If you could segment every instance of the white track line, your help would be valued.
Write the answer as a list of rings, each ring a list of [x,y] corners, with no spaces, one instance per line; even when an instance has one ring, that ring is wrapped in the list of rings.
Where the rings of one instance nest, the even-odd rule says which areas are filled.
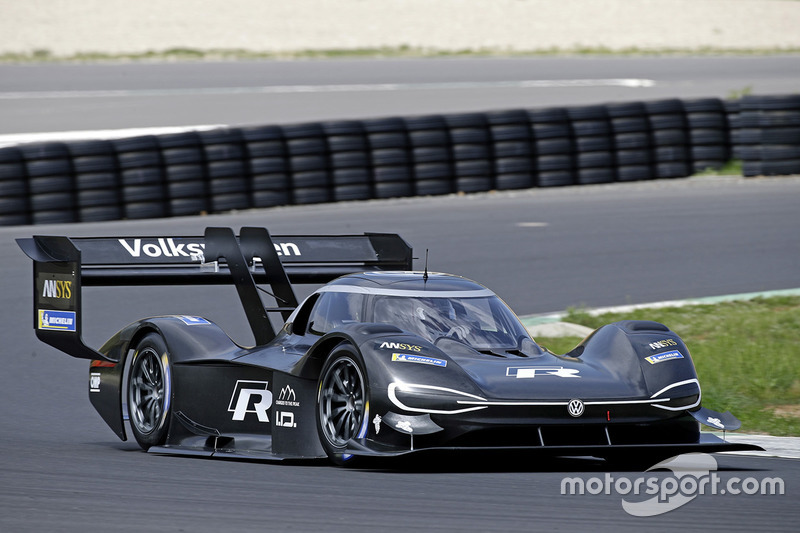
[[[52,91],[28,91],[0,92],[0,100],[66,99],[79,98],[107,98],[203,95],[272,94],[354,92],[376,92],[422,90],[448,90],[498,88],[545,88],[610,86],[636,88],[654,87],[655,81],[647,79],[566,79],[564,80],[531,80],[509,81],[412,83],[300,85],[238,87],[186,88],[162,89],[80,90]]]

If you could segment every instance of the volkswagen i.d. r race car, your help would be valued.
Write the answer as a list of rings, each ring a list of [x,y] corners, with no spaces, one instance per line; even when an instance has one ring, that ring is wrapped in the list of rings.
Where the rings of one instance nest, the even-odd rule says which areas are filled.
[[[39,339],[75,357],[90,359],[88,396],[103,419],[122,441],[127,439],[125,420],[139,445],[150,452],[273,460],[326,457],[338,464],[348,464],[358,457],[403,455],[441,450],[515,450],[533,454],[662,458],[680,453],[759,449],[699,431],[700,423],[717,430],[736,430],[741,424],[730,412],[719,413],[701,406],[701,390],[688,348],[667,326],[647,321],[622,321],[599,328],[568,353],[557,356],[537,345],[515,315],[489,288],[454,275],[412,271],[412,250],[397,234],[271,237],[265,228],[243,228],[238,237],[228,228],[207,228],[204,237],[80,238],[37,236],[17,242],[34,263],[34,328]],[[119,331],[97,351],[84,343],[81,334],[82,285],[157,285],[162,284],[232,284],[237,288],[256,346],[241,347],[211,321],[201,316],[160,316],[141,319]],[[292,283],[325,283],[298,305]],[[278,332],[273,329],[268,313],[280,313],[285,323]],[[273,307],[264,307],[259,288],[276,300]]]

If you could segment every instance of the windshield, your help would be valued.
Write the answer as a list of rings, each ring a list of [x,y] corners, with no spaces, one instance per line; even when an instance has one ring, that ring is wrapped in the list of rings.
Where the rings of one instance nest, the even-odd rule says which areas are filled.
[[[460,298],[414,297],[381,295],[375,297],[373,309],[373,321],[391,324],[418,335],[432,342],[444,337],[455,339],[478,350],[505,349],[518,349],[522,338],[529,338],[528,334],[516,317],[497,296]]]

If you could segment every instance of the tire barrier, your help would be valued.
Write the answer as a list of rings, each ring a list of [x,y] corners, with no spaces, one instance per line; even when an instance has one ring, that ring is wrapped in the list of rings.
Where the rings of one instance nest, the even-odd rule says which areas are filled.
[[[0,225],[42,224],[185,216],[265,207],[386,198],[686,177],[709,168],[720,168],[733,158],[742,160],[744,176],[800,174],[800,95],[745,96],[733,102],[712,98],[686,100],[672,99],[584,106],[505,110],[488,112],[232,128],[105,140],[36,143],[0,148]]]
[[[737,140],[737,151],[741,156],[744,176],[800,174],[800,95],[770,96],[747,95],[739,101],[739,108]]]

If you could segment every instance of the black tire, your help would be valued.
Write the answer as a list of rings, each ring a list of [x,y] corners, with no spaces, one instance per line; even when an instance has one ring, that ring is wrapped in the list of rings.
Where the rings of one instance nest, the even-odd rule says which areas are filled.
[[[128,410],[131,429],[138,444],[145,450],[165,443],[169,428],[171,405],[171,377],[170,358],[165,342],[161,336],[155,333],[149,333],[140,340],[131,359],[128,375]]]
[[[426,179],[424,180],[419,180],[415,182],[414,187],[416,195],[420,196],[435,195],[443,195],[453,193],[453,184],[450,179]]]
[[[500,174],[495,177],[495,188],[498,190],[508,190],[532,188],[535,184],[532,175],[529,173],[518,173]]]
[[[331,162],[331,168],[335,169],[352,168],[363,168],[369,166],[369,161],[366,152],[360,151],[352,151],[350,152],[336,152],[332,153],[330,158]]]
[[[372,195],[372,191],[369,184],[349,184],[347,185],[338,185],[333,188],[333,197],[334,201],[341,201],[364,200],[371,199]]]
[[[404,131],[390,132],[384,132],[372,133],[368,135],[368,146],[373,150],[395,148],[406,148],[409,144],[409,140],[406,133]]]
[[[61,208],[56,210],[34,211],[31,214],[31,219],[33,224],[56,224],[76,222],[77,220],[77,216],[73,208]]]
[[[530,142],[526,141],[503,141],[494,143],[492,147],[495,158],[518,157],[530,157],[532,154],[532,147]]]
[[[31,219],[29,213],[22,213],[8,214],[0,212],[0,226],[26,225],[31,223]]]
[[[451,143],[456,144],[486,144],[490,141],[488,129],[483,128],[459,128],[450,130]]]
[[[526,123],[520,123],[518,124],[496,125],[491,127],[490,131],[492,140],[496,143],[501,142],[516,142],[531,143],[531,131],[529,125]]]
[[[211,196],[210,201],[210,207],[212,212],[217,213],[243,209],[248,209],[251,207],[250,196],[244,192],[230,192],[232,193],[218,194]]]
[[[125,203],[123,207],[124,216],[128,219],[139,219],[162,218],[167,216],[166,208],[163,202],[159,201],[148,202],[146,201],[140,201],[138,202]]]
[[[610,167],[614,166],[614,155],[608,151],[600,151],[596,152],[591,152],[577,153],[576,162],[578,168],[587,168]]]
[[[289,191],[285,190],[258,190],[253,192],[251,196],[252,198],[253,207],[268,207],[284,205],[290,205],[291,203]]]
[[[385,198],[408,197],[413,195],[413,188],[411,182],[380,182],[374,184],[374,198]]]
[[[0,179],[0,198],[16,196],[23,196],[27,195],[28,188],[27,185],[27,181],[23,177],[18,179]]]
[[[80,222],[90,222],[114,220],[118,220],[122,218],[122,211],[120,207],[116,205],[111,205],[109,206],[97,206],[81,208],[78,209],[78,218]]]
[[[603,168],[579,168],[577,171],[577,184],[586,184],[609,183],[615,181],[616,176],[614,167],[605,167]]]
[[[28,199],[24,196],[10,196],[0,195],[0,213],[5,214],[27,213],[28,209]]]
[[[198,197],[194,198],[173,198],[169,200],[168,204],[170,216],[184,216],[195,215],[209,211],[208,200],[204,197]]]
[[[382,149],[376,149],[371,151],[371,161],[373,166],[407,165],[409,162],[409,157],[405,148],[384,148]]]
[[[317,389],[317,398],[316,421],[319,438],[323,448],[331,461],[340,466],[353,464],[356,457],[343,454],[350,439],[364,437],[368,426],[368,406],[369,390],[366,372],[360,354],[349,343],[340,343],[330,354],[321,371]]]
[[[323,203],[331,201],[331,193],[327,187],[308,187],[306,188],[295,188],[292,193],[293,203],[297,205],[313,204],[318,203]]]
[[[608,120],[584,120],[580,121],[572,121],[573,134],[576,136],[608,136],[612,132],[610,124]]]
[[[611,137],[607,136],[590,136],[584,137],[575,137],[575,149],[576,153],[588,152],[609,151],[615,148]]]
[[[574,150],[572,142],[569,138],[562,137],[558,138],[554,138],[538,140],[535,143],[535,150],[538,156],[542,156],[551,155],[572,154]]]
[[[369,168],[345,168],[332,171],[332,182],[333,186],[367,185],[368,188],[371,180],[371,174]]]

